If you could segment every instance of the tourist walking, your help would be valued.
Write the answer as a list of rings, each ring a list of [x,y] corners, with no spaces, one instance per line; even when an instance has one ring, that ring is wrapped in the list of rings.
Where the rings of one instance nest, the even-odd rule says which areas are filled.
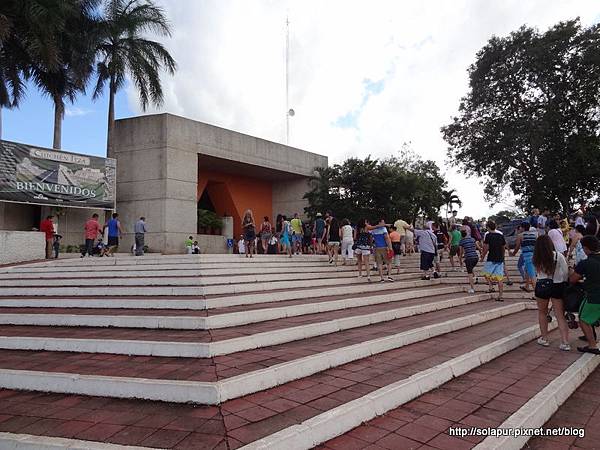
[[[411,226],[407,222],[401,219],[399,219],[394,222],[394,226],[396,230],[400,237],[401,251],[404,256],[407,252],[406,246],[406,242],[407,232],[410,232]]]
[[[245,211],[244,216],[242,220],[242,227],[245,245],[246,258],[250,257],[251,259],[253,256],[256,238],[256,226],[254,218],[252,211],[249,209]]]
[[[571,350],[568,340],[568,325],[564,315],[563,297],[568,277],[568,264],[562,253],[555,250],[554,244],[548,235],[542,235],[537,238],[534,249],[533,262],[537,275],[537,281],[535,287],[535,298],[538,309],[538,319],[541,336],[536,342],[543,346],[549,346],[548,335],[548,315],[550,302],[555,313],[561,337],[560,350],[567,351]]]
[[[570,283],[577,283],[582,279],[585,295],[579,310],[579,323],[587,341],[587,346],[577,347],[578,351],[600,355],[600,351],[595,337],[593,328],[600,320],[600,241],[594,236],[583,236],[581,240],[582,246],[587,258],[579,263],[575,268],[569,279]]]
[[[524,280],[524,286],[519,287],[526,292],[532,292],[534,288],[536,273],[533,261],[533,255],[536,239],[537,241],[537,232],[535,228],[530,226],[530,222],[523,222],[520,227],[522,231],[517,237],[512,255],[515,256],[521,249],[522,264]]]
[[[52,259],[53,244],[55,231],[53,219],[53,215],[48,215],[45,219],[40,222],[40,231],[45,233],[45,259]]]
[[[459,248],[459,259],[464,260],[468,280],[470,288],[467,292],[471,294],[475,293],[474,284],[474,269],[479,260],[479,256],[478,252],[479,248],[479,244],[477,241],[467,234],[466,230],[460,231],[461,239],[458,244]]]
[[[420,269],[422,272],[421,280],[430,280],[430,273],[434,266],[434,263],[437,251],[437,237],[429,228],[426,223],[421,230],[414,230],[414,234],[417,239],[420,253]],[[439,278],[439,274],[434,271],[434,278]]]
[[[144,256],[145,234],[149,231],[145,222],[145,217],[142,216],[134,225],[135,243],[135,256]]]
[[[498,284],[499,296],[495,299],[498,301],[503,301],[504,263],[506,242],[503,234],[496,230],[496,224],[492,221],[488,221],[486,227],[488,231],[485,236],[483,245],[482,256],[482,260],[487,257],[484,267],[483,274],[487,281],[489,288],[489,292],[494,292],[494,284]]]
[[[450,242],[449,257],[452,269],[454,272],[457,268],[455,262],[455,258],[459,252],[459,247],[462,237],[461,233],[456,225],[453,225],[450,232]],[[462,268],[462,259],[458,256],[458,266]]]
[[[354,256],[353,251],[354,240],[353,235],[353,230],[349,220],[345,218],[342,222],[341,233],[341,252],[343,260],[343,265],[347,264],[348,260],[353,259]]]
[[[381,218],[377,226],[369,226],[371,234],[373,235],[373,242],[377,267],[380,277],[380,282],[385,282],[386,281],[393,282],[394,280],[391,276],[391,270],[393,251],[389,234],[387,230],[385,219]],[[387,278],[384,280],[383,269],[384,264],[387,266]]]
[[[414,233],[412,230],[412,226],[411,229],[406,230],[403,242],[404,248],[404,252],[407,254],[411,254],[415,253],[414,237]]]
[[[316,240],[316,244],[317,254],[325,254],[325,248],[324,244],[326,236],[326,223],[323,218],[321,213],[317,213],[315,222],[314,227],[314,232]]]
[[[542,214],[538,216],[537,223],[537,227],[538,235],[541,236],[546,234],[546,229],[548,222],[548,217],[550,214],[549,210],[547,208],[543,210]]]
[[[82,253],[81,258],[85,257],[86,253],[91,258],[93,255],[94,244],[97,237],[102,234],[102,228],[98,221],[99,215],[96,213],[94,213],[91,218],[86,221],[84,225],[85,245],[85,251]]]
[[[293,218],[290,222],[291,229],[292,233],[292,242],[293,252],[298,255],[302,253],[302,244],[304,235],[303,231],[302,222],[300,218],[298,213],[295,213]]]
[[[396,267],[397,273],[398,275],[400,272],[400,259],[402,252],[402,244],[401,240],[402,238],[395,226],[392,226],[389,235],[392,246],[393,254],[394,254],[393,259],[393,266]]]
[[[581,242],[581,240],[584,236],[585,231],[585,227],[582,225],[577,225],[574,230],[575,230],[570,245],[568,253],[569,260],[573,257],[573,254],[575,254],[575,265],[587,258],[587,256],[583,249]]]
[[[105,226],[108,230],[107,243],[108,247],[107,256],[114,256],[114,252],[118,251],[119,241],[123,234],[123,230],[119,218],[119,213],[113,213],[110,219],[106,222]]]
[[[282,253],[289,254],[290,259],[292,256],[292,247],[290,238],[291,236],[290,224],[287,220],[287,217],[284,215],[282,215],[281,220],[281,233],[280,244]]]
[[[554,246],[555,250],[565,256],[567,255],[567,247],[563,235],[562,231],[560,230],[560,226],[558,222],[554,220],[550,220],[548,223],[548,227],[549,229],[548,234]],[[539,228],[537,232],[540,232]]]
[[[329,259],[329,264],[334,264],[337,268],[337,261],[340,245],[340,229],[338,220],[334,217],[331,211],[326,211],[326,218],[327,230],[326,234],[327,238],[327,252]]]
[[[273,236],[273,232],[272,225],[269,220],[269,216],[264,216],[260,231],[260,235],[263,252],[263,255],[267,253],[268,246],[272,236]]]
[[[355,236],[356,247],[354,251],[357,258],[358,273],[358,277],[362,278],[362,269],[364,264],[365,271],[368,281],[371,282],[369,261],[371,252],[372,242],[372,234],[368,231],[369,225],[368,221],[364,219],[360,219],[357,225]]]

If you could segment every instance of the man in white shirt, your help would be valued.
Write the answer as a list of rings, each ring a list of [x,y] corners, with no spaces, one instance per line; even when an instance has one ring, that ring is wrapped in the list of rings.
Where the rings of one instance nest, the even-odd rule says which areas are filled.
[[[546,208],[538,218],[537,227],[539,237],[546,234],[546,228],[549,212],[550,211]]]

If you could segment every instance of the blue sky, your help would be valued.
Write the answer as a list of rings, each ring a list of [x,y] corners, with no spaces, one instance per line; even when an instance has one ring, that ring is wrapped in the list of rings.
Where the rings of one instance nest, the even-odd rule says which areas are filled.
[[[74,105],[67,104],[62,133],[62,149],[71,152],[102,156],[106,155],[106,142],[108,98],[107,93],[95,101],[91,101],[91,96],[80,96]],[[54,111],[53,104],[49,98],[41,96],[34,86],[29,85],[26,96],[18,109],[8,110],[2,109],[2,139],[26,143],[51,148],[53,139],[53,129]],[[116,118],[134,115],[128,103],[126,90],[121,90],[116,97]]]

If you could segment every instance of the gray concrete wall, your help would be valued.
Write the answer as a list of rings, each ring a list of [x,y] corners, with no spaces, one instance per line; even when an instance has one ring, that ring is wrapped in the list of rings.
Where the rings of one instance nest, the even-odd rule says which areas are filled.
[[[274,216],[280,213],[290,217],[295,213],[299,213],[301,217],[305,217],[304,207],[308,207],[308,201],[303,198],[304,194],[310,190],[309,181],[306,179],[298,179],[300,180],[280,181],[274,182],[273,187],[272,196],[273,212]]]
[[[45,236],[43,232],[23,231],[0,231],[0,265],[18,262],[38,260],[45,258]]]
[[[198,177],[198,154],[206,155],[237,162],[288,173],[293,180],[281,181],[273,194],[274,212],[279,208],[296,209],[302,214],[305,203],[302,199],[306,182],[293,179],[299,175],[304,177],[313,175],[314,167],[328,165],[326,157],[210,125],[167,114],[161,114],[117,120],[115,132],[115,156],[117,160],[117,211],[128,231],[132,231],[133,224],[141,215],[145,216],[150,231],[146,236],[146,242],[152,250],[167,253],[181,253],[184,240],[190,235],[196,235],[196,201]],[[133,236],[127,235],[123,241],[123,248],[130,248]]]

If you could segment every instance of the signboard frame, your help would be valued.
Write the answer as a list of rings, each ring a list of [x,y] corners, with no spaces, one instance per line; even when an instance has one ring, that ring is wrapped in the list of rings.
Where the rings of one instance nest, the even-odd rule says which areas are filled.
[[[44,206],[60,208],[99,209],[107,211],[116,210],[116,181],[117,163],[116,159],[93,155],[88,155],[43,147],[7,140],[0,140],[0,202],[9,203]],[[1,188],[17,182],[43,184],[49,186],[67,186],[80,192],[91,191],[102,186],[102,192],[106,192],[106,185],[112,192],[112,198],[106,201],[98,200],[92,204],[84,204],[90,197],[86,200],[83,196],[69,198],[69,194],[58,192],[55,199],[37,191],[27,192],[27,190],[15,191],[15,196],[29,196],[32,200],[22,199],[11,199],[9,194],[5,195]],[[24,158],[17,164],[17,159],[14,155],[15,148],[21,155],[27,150],[29,158],[28,167],[35,173],[27,173],[35,178],[24,181],[17,179],[23,176],[18,166],[25,163]],[[41,168],[35,166],[34,162],[39,160],[43,164],[55,169],[48,171],[55,181],[35,180]],[[12,174],[6,169],[9,164],[14,164],[14,170]],[[34,196],[35,192],[45,199],[41,201]],[[11,161],[6,162],[6,155],[13,156]],[[59,183],[61,179],[67,183]],[[63,190],[55,187],[55,191]],[[7,143],[9,150],[4,148]]]

